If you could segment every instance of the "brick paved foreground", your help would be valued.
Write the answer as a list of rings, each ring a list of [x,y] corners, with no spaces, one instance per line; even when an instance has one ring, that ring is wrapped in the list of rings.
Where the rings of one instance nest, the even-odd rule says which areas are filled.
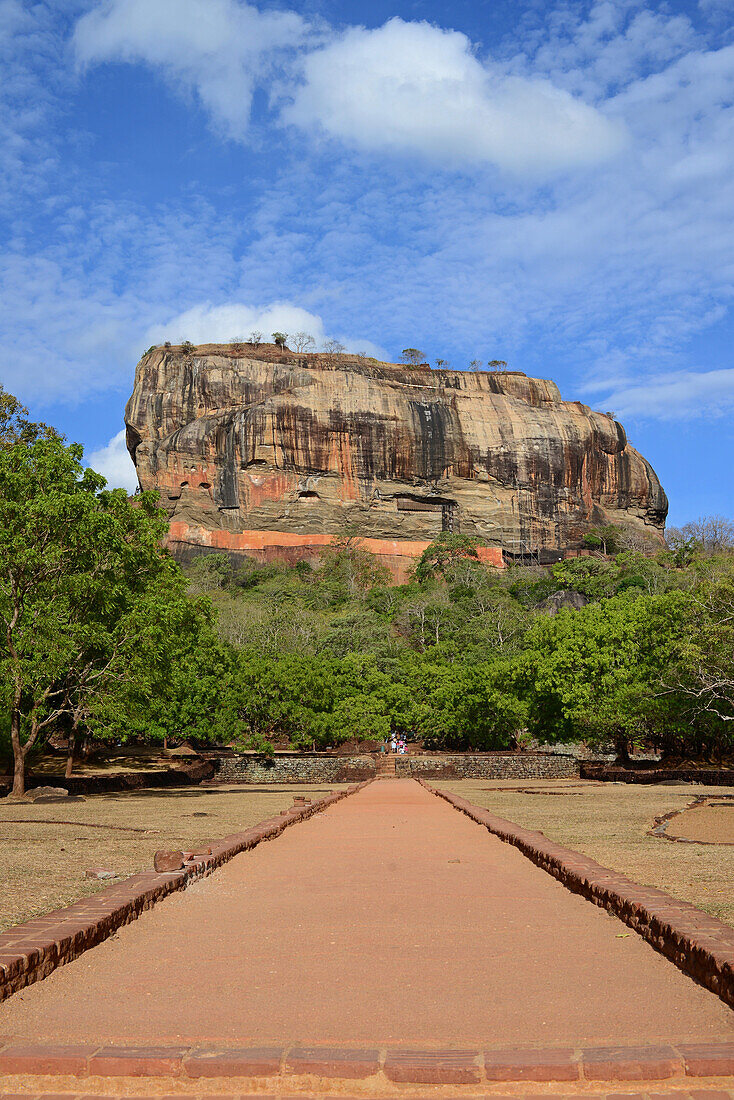
[[[437,1046],[452,1044],[544,1046],[734,1040],[734,1014],[715,996],[695,984],[615,918],[568,891],[515,850],[408,779],[377,782],[276,839],[234,859],[213,876],[168,899],[104,943],[0,1005],[0,1035],[26,1041],[148,1043],[344,1043]]]

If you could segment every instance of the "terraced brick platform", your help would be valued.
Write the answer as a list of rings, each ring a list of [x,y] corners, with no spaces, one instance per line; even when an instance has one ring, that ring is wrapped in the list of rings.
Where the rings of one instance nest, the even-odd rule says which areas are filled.
[[[679,1097],[734,1088],[734,1013],[713,993],[696,984],[615,917],[574,894],[512,847],[411,780],[381,780],[222,866],[216,873],[167,898],[107,941],[0,1005],[0,1080],[22,1095],[115,1093],[115,1078],[127,1082],[121,1094],[197,1094],[208,1081],[227,1093],[326,1093],[337,1084],[341,1095],[420,1095],[424,1089],[486,1095],[553,1092],[557,1095],[670,1092]],[[72,1061],[52,1067],[65,1054]]]

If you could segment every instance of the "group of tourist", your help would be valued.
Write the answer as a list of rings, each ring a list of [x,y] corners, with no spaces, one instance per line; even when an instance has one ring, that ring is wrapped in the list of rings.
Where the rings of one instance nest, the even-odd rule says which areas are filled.
[[[390,748],[392,753],[402,754],[406,754],[406,743],[403,737],[397,739],[393,736],[390,742]]]

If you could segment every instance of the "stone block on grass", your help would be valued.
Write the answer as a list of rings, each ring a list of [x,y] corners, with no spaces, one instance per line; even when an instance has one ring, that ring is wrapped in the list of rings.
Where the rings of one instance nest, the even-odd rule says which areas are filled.
[[[157,850],[154,856],[154,870],[159,873],[166,872],[177,871],[182,869],[184,865],[184,855],[183,851],[177,850],[172,851],[164,850]]]

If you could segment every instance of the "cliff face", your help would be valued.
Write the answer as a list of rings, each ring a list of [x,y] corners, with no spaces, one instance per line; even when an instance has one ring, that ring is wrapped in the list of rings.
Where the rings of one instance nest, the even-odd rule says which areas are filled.
[[[211,533],[217,546],[244,532],[281,532],[293,537],[351,533],[373,539],[426,542],[445,528],[478,535],[513,554],[577,546],[588,528],[610,522],[653,535],[661,533],[667,511],[667,499],[650,464],[628,444],[622,425],[580,403],[562,401],[555,384],[516,373],[481,373],[404,368],[345,356],[298,355],[269,346],[257,348],[208,345],[193,349],[155,348],[140,361],[126,415],[128,445],[143,489],[157,489],[171,516],[173,542],[183,530]]]

